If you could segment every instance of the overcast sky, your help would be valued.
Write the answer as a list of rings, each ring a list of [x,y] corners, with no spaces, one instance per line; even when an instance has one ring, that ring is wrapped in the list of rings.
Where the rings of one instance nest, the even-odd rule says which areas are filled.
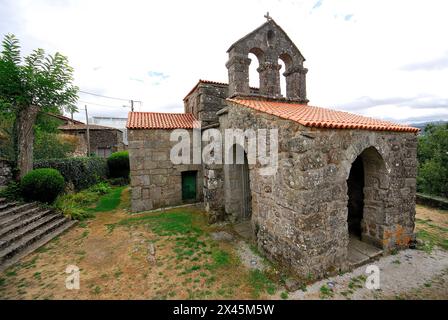
[[[344,110],[374,117],[405,122],[436,120],[448,120],[448,1],[443,0],[244,0],[112,1],[84,0],[0,0],[0,36],[13,32],[20,40],[25,55],[39,46],[51,54],[58,51],[66,55],[75,70],[75,81],[81,90],[114,97],[144,101],[141,107],[136,103],[136,111],[183,112],[182,99],[199,79],[227,82],[226,51],[231,44],[265,22],[264,15],[267,10],[277,23],[287,32],[306,58],[305,66],[309,69],[307,85],[310,104]],[[129,109],[122,106],[128,102],[80,94],[80,106],[87,102],[103,105],[89,104],[90,115],[103,116],[126,116]],[[255,60],[251,65],[251,84],[255,86],[257,81]],[[76,118],[82,119],[83,114],[79,113]]]

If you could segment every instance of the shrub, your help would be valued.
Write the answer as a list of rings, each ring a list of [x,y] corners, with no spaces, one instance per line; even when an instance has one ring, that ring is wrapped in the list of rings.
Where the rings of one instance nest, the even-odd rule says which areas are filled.
[[[75,220],[79,220],[81,221],[93,217],[93,214],[91,206],[95,204],[100,198],[100,196],[109,193],[112,189],[107,183],[101,182],[87,189],[80,192],[62,195],[57,198],[53,206],[56,209],[65,215]]]
[[[71,198],[70,195],[64,195],[57,198],[54,204],[54,208],[73,220],[77,220],[81,221],[93,217],[93,214],[84,209],[80,207],[78,203]]]
[[[5,198],[10,201],[19,200],[21,200],[22,195],[21,192],[20,184],[14,181],[13,181],[8,184],[6,188],[0,190],[0,198]]]
[[[107,167],[107,163],[106,159],[95,157],[91,157],[87,158],[78,158],[54,159],[35,161],[34,168],[53,168],[59,171],[65,179],[67,183],[72,183],[76,191],[82,190],[94,185],[103,180],[106,179],[108,170]]]
[[[113,178],[128,178],[129,176],[130,170],[129,159],[129,155],[128,151],[119,151],[121,152],[116,152],[114,153],[109,157],[107,161],[109,170],[110,177]]]
[[[42,168],[40,169],[36,169],[31,171],[22,178],[21,183],[21,188],[23,197],[27,200],[34,200],[49,203],[53,202],[59,194],[61,194],[64,190],[64,178],[57,170],[49,168]]]
[[[112,189],[108,184],[104,182],[101,182],[93,186],[91,186],[88,190],[88,191],[102,195],[109,193]]]
[[[42,132],[37,132],[34,145],[34,151],[33,156],[35,160],[44,159],[65,158],[71,153],[75,151],[76,145],[72,142],[65,141],[62,135],[54,133]]]

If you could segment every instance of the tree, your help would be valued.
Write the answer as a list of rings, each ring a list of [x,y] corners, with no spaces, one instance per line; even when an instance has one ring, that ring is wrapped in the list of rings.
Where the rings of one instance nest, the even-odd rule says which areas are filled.
[[[13,35],[8,33],[4,38],[0,55],[0,114],[10,114],[14,117],[13,138],[14,160],[19,171],[19,176],[23,177],[33,166],[34,123],[39,112],[59,112],[64,109],[70,112],[76,111],[76,105],[78,88],[72,84],[73,80],[73,69],[69,66],[67,58],[59,53],[52,55],[46,55],[43,49],[36,49],[29,56],[22,60],[20,50],[19,40]]]
[[[448,197],[448,123],[438,125],[433,125],[431,124],[426,127],[423,135],[419,137],[418,146],[418,153],[419,167],[417,181],[418,190],[421,192],[438,196]]]

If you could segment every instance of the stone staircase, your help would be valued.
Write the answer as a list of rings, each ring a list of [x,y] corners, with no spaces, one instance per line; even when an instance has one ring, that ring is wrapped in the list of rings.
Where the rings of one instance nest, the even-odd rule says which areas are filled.
[[[77,222],[68,219],[61,214],[54,213],[50,210],[39,207],[37,203],[31,203],[21,204],[14,202],[7,202],[6,199],[0,198],[0,272],[18,261],[25,256],[43,245],[75,224]]]

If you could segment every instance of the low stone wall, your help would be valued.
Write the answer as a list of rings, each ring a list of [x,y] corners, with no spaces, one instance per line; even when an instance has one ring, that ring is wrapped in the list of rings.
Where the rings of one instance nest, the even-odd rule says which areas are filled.
[[[0,159],[0,188],[7,186],[8,184],[13,178],[12,164],[8,161],[3,159]]]
[[[187,171],[197,171],[196,192],[196,201],[203,201],[203,176],[202,165],[176,165],[171,162],[170,157],[170,149],[177,143],[170,141],[171,130],[129,130],[128,133],[131,183],[132,191],[132,211],[137,212],[178,205],[183,204],[182,195],[182,172]]]
[[[296,274],[304,276],[311,274],[315,277],[322,277],[329,273],[348,269],[347,252],[349,237],[347,220],[348,210],[347,182],[352,163],[361,155],[365,168],[364,209],[364,218],[362,224],[362,236],[364,240],[387,250],[398,247],[406,247],[413,236],[415,213],[416,174],[417,164],[416,158],[417,139],[415,134],[409,133],[356,130],[339,130],[308,128],[295,122],[282,119],[239,106],[229,105],[227,113],[220,116],[221,129],[230,128],[279,128],[279,161],[277,173],[272,176],[261,176],[259,165],[249,165],[252,202],[252,222],[258,246],[269,258],[293,270]]]
[[[417,195],[416,202],[419,204],[426,205],[431,207],[438,208],[446,210],[448,210],[448,199],[446,198],[439,197],[435,196],[432,196],[420,193],[417,193]]]

